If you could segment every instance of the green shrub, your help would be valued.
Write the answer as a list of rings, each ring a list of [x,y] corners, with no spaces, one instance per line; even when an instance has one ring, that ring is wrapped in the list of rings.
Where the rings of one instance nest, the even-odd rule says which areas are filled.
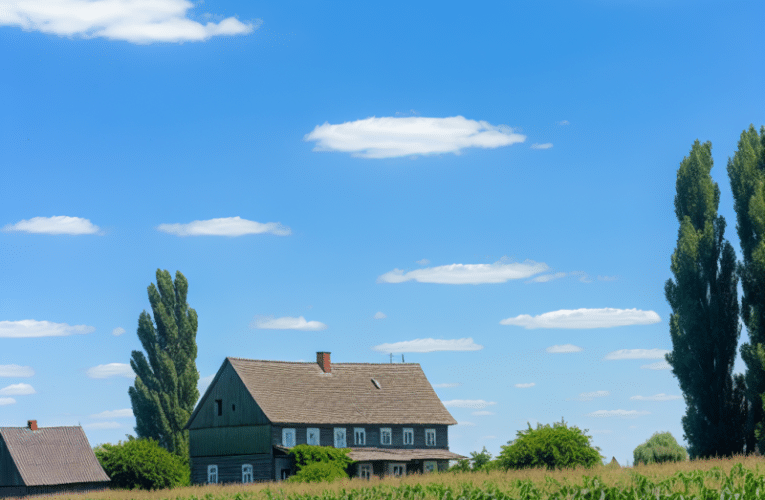
[[[644,443],[635,448],[633,452],[634,465],[641,463],[645,464],[683,461],[687,459],[687,453],[686,449],[679,445],[673,436],[668,432],[661,433],[657,432]]]
[[[545,467],[551,470],[558,468],[571,468],[579,465],[589,467],[601,463],[603,457],[599,454],[600,449],[590,445],[591,437],[577,427],[569,427],[562,421],[551,426],[538,424],[536,429],[532,429],[530,423],[527,430],[519,431],[515,440],[501,447],[501,451],[496,461],[498,465],[505,469],[516,469],[534,467]]]
[[[348,478],[348,475],[344,469],[339,466],[337,462],[315,462],[303,466],[297,473],[288,479],[289,482],[307,483],[318,482],[329,482],[343,478]]]
[[[190,484],[190,471],[188,465],[180,458],[161,447],[156,441],[149,439],[135,439],[129,436],[129,441],[116,444],[102,444],[93,451],[107,474],[111,479],[111,488],[137,489],[136,488],[148,490],[186,486]]]
[[[349,449],[343,449],[331,447],[308,445],[301,444],[290,449],[290,455],[294,458],[295,468],[298,472],[308,465],[316,463],[332,463],[342,470],[346,470],[353,460],[348,457]]]

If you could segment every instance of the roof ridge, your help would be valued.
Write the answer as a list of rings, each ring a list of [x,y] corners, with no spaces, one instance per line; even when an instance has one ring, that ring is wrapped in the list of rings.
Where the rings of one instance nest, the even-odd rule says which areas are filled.
[[[316,361],[292,361],[270,360],[265,360],[227,356],[227,359],[266,363],[288,364],[305,365],[316,365]],[[356,365],[385,366],[389,365],[396,366],[402,365],[415,366],[420,366],[420,363],[391,363],[383,362],[379,363],[363,362],[338,362],[332,361],[331,366],[342,365]]]

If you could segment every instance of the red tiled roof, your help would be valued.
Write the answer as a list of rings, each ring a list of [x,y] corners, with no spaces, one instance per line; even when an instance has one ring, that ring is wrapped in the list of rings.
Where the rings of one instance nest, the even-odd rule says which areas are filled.
[[[0,437],[3,441],[26,486],[55,485],[76,483],[105,482],[110,481],[94,454],[82,428],[78,426],[71,427],[46,427],[33,431],[27,427],[0,427]]]

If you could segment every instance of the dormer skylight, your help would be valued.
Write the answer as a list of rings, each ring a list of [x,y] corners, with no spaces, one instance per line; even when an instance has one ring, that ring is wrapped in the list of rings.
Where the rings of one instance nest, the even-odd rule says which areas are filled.
[[[373,384],[374,384],[377,389],[381,389],[381,385],[379,381],[374,378],[371,379],[371,380]]]

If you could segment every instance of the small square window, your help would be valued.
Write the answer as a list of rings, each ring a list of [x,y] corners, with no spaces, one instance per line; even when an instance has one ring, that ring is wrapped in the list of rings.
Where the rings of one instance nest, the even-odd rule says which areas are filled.
[[[372,465],[367,463],[368,464],[358,464],[358,476],[363,479],[370,479],[372,474]]]
[[[308,428],[307,431],[307,441],[306,441],[308,445],[313,445],[317,446],[320,445],[320,429],[316,428]]]
[[[424,464],[424,470],[426,473],[435,472],[437,469],[437,462],[433,461],[425,461]]]
[[[414,443],[414,432],[412,428],[404,428],[403,431],[403,444],[406,445],[413,445]]]
[[[365,428],[354,428],[354,444],[358,446],[364,446],[365,444]]]
[[[436,430],[434,429],[426,429],[425,432],[426,442],[426,446],[436,446]]]
[[[208,465],[207,469],[208,475],[208,481],[206,481],[210,484],[217,484],[218,482],[218,466],[216,465]]]
[[[216,413],[218,416],[222,416],[222,407],[223,407],[221,399],[217,399],[216,401],[215,399],[216,407]]]
[[[282,445],[290,448],[295,446],[295,428],[286,428],[282,430]]]
[[[381,428],[380,431],[380,444],[383,445],[391,445],[392,443],[392,433],[391,428]]]
[[[346,428],[334,428],[334,448],[344,448],[347,446],[346,437]]]

